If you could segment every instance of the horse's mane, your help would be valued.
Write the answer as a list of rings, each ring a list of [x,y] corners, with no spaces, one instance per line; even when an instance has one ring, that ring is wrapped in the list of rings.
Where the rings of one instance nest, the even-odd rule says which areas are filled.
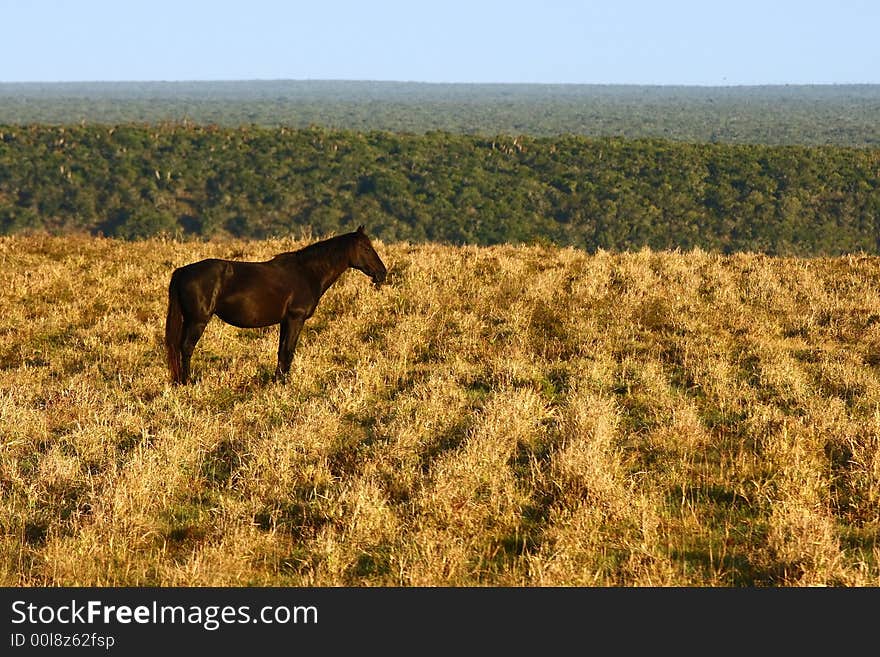
[[[301,260],[310,260],[324,258],[328,257],[344,249],[347,244],[353,237],[355,233],[348,233],[329,238],[309,244],[297,250],[279,254],[275,258],[288,258],[292,257]]]

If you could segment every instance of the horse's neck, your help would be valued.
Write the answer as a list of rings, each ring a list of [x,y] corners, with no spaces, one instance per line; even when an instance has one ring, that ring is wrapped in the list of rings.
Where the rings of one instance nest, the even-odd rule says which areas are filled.
[[[344,249],[323,249],[303,252],[301,256],[301,264],[309,271],[319,283],[320,294],[324,293],[341,275],[349,266],[348,251]]]

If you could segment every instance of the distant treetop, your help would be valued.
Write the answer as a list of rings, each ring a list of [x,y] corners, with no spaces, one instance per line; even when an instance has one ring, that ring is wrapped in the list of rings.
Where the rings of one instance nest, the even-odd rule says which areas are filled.
[[[0,83],[0,125],[49,124],[186,123],[232,127],[244,125],[304,127],[315,126],[346,130],[415,133],[442,131],[460,134],[553,136],[567,134],[595,137],[660,138],[680,141],[796,145],[880,146],[880,85],[800,85],[721,87],[554,84],[451,84],[367,81],[276,80],[272,81]]]

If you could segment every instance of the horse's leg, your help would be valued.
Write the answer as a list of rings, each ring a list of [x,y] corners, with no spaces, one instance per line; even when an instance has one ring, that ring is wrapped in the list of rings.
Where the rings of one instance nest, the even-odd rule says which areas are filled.
[[[206,328],[207,321],[186,320],[183,329],[183,337],[181,347],[181,360],[182,370],[181,383],[185,384],[189,382],[191,356],[198,341]]]
[[[278,361],[274,377],[276,381],[282,381],[286,380],[292,362],[293,356],[305,319],[300,316],[296,316],[292,317],[288,316],[281,321],[280,330],[278,354]]]

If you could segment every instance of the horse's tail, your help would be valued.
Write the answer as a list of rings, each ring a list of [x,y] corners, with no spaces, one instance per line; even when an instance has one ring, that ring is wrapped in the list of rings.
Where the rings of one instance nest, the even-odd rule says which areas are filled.
[[[183,327],[183,314],[178,292],[179,282],[179,275],[176,269],[171,278],[168,291],[168,307],[165,328],[165,342],[168,365],[170,370],[172,382],[177,383],[181,382],[182,372],[181,346]]]

